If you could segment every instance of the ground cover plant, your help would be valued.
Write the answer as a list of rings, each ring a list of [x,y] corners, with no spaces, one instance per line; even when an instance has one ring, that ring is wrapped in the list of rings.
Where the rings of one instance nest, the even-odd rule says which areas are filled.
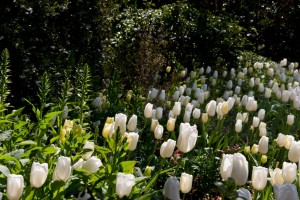
[[[25,99],[31,111],[25,113],[23,108],[12,108],[7,98],[10,92],[10,68],[8,51],[4,50],[1,55],[0,122],[0,170],[1,198],[8,199],[165,199],[247,199],[298,199],[299,183],[299,172],[297,164],[300,157],[299,127],[300,87],[300,76],[297,62],[290,62],[284,59],[279,63],[241,53],[237,68],[214,68],[209,66],[187,71],[172,72],[171,66],[166,66],[163,76],[168,75],[177,82],[167,88],[150,88],[146,96],[139,87],[126,91],[119,81],[120,77],[112,72],[111,78],[105,81],[106,87],[95,96],[91,90],[91,79],[88,65],[83,64],[79,66],[73,80],[65,78],[55,96],[50,96],[52,88],[50,80],[46,72],[37,83],[39,104],[35,104]],[[154,76],[159,79],[164,77]]]

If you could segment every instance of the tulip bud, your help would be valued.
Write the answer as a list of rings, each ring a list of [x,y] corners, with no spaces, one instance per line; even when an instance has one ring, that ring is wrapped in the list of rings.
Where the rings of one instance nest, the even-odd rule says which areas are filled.
[[[144,110],[144,116],[147,118],[151,118],[152,116],[153,104],[149,103],[147,103]]]
[[[263,190],[265,187],[267,183],[268,169],[263,167],[257,167],[253,166],[252,177],[252,187],[253,185],[254,189],[259,190]]]
[[[268,146],[269,138],[265,136],[263,136],[259,141],[258,147],[258,151],[262,154],[266,154],[268,151]]]
[[[291,200],[299,200],[298,193],[295,185],[294,185],[290,183],[286,183],[281,185],[275,184],[273,188],[275,196],[275,200],[282,200],[286,199]]]
[[[45,182],[47,178],[48,172],[48,164],[46,163],[41,164],[36,162],[33,162],[31,169],[30,177],[30,181],[31,185],[35,188],[40,188]]]
[[[180,193],[179,195],[180,189],[180,184],[176,177],[169,177],[165,183],[164,185],[163,192],[164,197],[171,200],[180,200]]]
[[[135,179],[134,175],[130,174],[119,173],[117,174],[116,187],[116,192],[119,197],[120,198],[124,198],[122,197],[126,196],[128,197],[130,195],[132,188],[133,187],[135,183]]]
[[[92,142],[86,141],[84,146],[83,149],[90,149],[90,151],[86,153],[82,156],[85,160],[86,159],[90,158],[93,153],[94,149],[94,142]]]
[[[195,125],[192,126],[188,123],[181,123],[180,126],[179,136],[177,142],[177,146],[179,150],[185,153],[189,152],[190,151],[194,148],[195,145],[197,140],[198,134],[197,126]]]
[[[168,66],[166,68],[166,73],[170,73],[171,72],[171,68],[172,67]]]
[[[253,154],[257,154],[258,152],[259,146],[257,144],[253,144],[253,146],[251,148],[251,153]]]
[[[176,118],[171,118],[171,116],[168,120],[167,125],[167,129],[169,132],[174,131],[175,127]]]
[[[290,161],[295,163],[299,161],[300,155],[300,141],[296,142],[297,141],[293,141],[290,147],[288,154],[288,158]]]
[[[266,155],[262,155],[261,158],[261,163],[264,164],[267,162],[268,157]]]
[[[287,116],[287,124],[291,126],[292,125],[294,124],[294,115],[291,114]]]
[[[129,145],[128,149],[131,151],[134,151],[136,149],[139,137],[138,133],[134,132],[128,132],[130,133],[126,133],[127,141],[127,142]]]
[[[207,113],[203,113],[202,116],[201,120],[202,120],[203,123],[206,123],[208,120],[208,114]]]
[[[146,168],[144,172],[144,176],[151,176],[151,174],[155,167],[151,166],[153,167],[147,166],[146,167]]]
[[[132,132],[136,130],[137,124],[137,115],[133,114],[135,115],[132,115],[128,122],[127,127],[128,131],[131,131]]]
[[[297,167],[295,163],[293,163],[283,162],[282,173],[283,171],[283,178],[285,182],[289,183],[293,183],[296,178],[296,173]]]
[[[119,113],[115,115],[115,125],[114,130],[117,130],[118,126],[120,128],[120,132],[122,136],[126,131],[126,127],[127,117],[126,115],[122,113]]]
[[[270,181],[273,186],[275,185],[273,184],[277,184],[282,185],[284,183],[282,170],[278,168],[275,168],[275,170],[269,169],[270,177],[271,177],[271,181]]]
[[[7,198],[10,200],[19,200],[22,195],[24,187],[24,180],[22,175],[10,174],[7,177],[7,191],[6,189],[7,194]]]
[[[114,122],[114,118],[108,117],[105,124],[103,129],[102,132],[103,137],[106,138],[109,136],[112,137],[113,133],[114,133],[114,129],[115,125]]]
[[[192,188],[193,176],[186,173],[182,173],[180,179],[180,189],[182,193],[188,193],[190,192]]]
[[[71,174],[71,159],[68,157],[60,156],[58,159],[56,166],[54,170],[53,177],[53,181],[59,180],[60,181],[66,181],[69,177]]]
[[[251,150],[250,151],[250,146],[245,146],[244,148],[244,152],[245,154],[249,154]]]
[[[176,141],[172,140],[173,139],[168,139],[168,141],[163,143],[161,146],[160,151],[160,153],[161,157],[166,158],[167,158],[171,157],[174,151],[175,145],[176,145]]]
[[[158,125],[155,129],[154,134],[155,138],[159,140],[160,139],[162,138],[163,133],[164,129],[162,125]]]
[[[85,175],[89,175],[98,171],[101,166],[103,165],[100,159],[95,156],[90,157],[87,161],[86,161],[83,163],[82,168],[87,170],[90,172]]]

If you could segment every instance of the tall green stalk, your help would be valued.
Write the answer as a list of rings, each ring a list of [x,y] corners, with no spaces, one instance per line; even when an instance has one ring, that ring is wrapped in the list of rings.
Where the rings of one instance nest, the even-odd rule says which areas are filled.
[[[83,66],[78,68],[77,73],[77,77],[78,83],[76,87],[78,99],[79,113],[79,117],[80,125],[83,125],[84,115],[84,113],[87,100],[88,101],[90,90],[90,83],[91,81],[89,68],[87,64],[86,64]]]
[[[7,49],[4,49],[1,55],[0,72],[0,109],[1,115],[2,117],[3,113],[1,110],[8,106],[8,104],[5,104],[7,97],[10,93],[10,91],[8,88],[8,84],[11,83],[9,79],[10,75],[9,74],[10,71],[9,66],[9,53]]]

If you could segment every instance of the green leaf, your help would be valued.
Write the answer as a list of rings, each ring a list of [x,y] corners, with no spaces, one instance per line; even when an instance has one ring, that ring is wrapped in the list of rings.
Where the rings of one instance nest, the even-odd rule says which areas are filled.
[[[37,143],[31,140],[26,140],[21,142],[15,145],[18,146],[23,146],[28,145],[32,145],[36,146],[37,144]]]
[[[136,161],[125,161],[121,162],[122,171],[126,173],[133,173],[135,164],[136,164]]]
[[[0,157],[0,160],[5,160],[6,162],[11,161],[13,161],[15,164],[18,170],[22,169],[21,168],[21,165],[19,161],[19,159],[18,161],[15,157],[7,155],[4,155]]]
[[[24,108],[24,107],[20,108],[19,109],[12,112],[12,113],[5,116],[6,119],[11,118],[13,118],[19,115],[20,115]]]
[[[47,147],[43,150],[44,156],[46,156],[50,154],[55,154],[57,150],[53,147]]]
[[[51,112],[46,114],[45,117],[46,118],[50,118],[51,119],[56,115],[58,115],[62,113],[64,111],[57,111],[55,112]]]
[[[0,165],[0,172],[2,172],[2,174],[3,174],[7,177],[10,173],[10,171],[6,166],[2,165]]]
[[[149,182],[146,186],[147,187],[143,188],[142,193],[147,192],[152,186],[153,185],[155,184],[158,178],[159,174],[156,174]]]
[[[102,154],[106,154],[111,152],[111,150],[107,148],[98,146],[95,146],[95,148],[96,152],[100,152]]]
[[[36,189],[31,189],[29,194],[28,195],[25,199],[26,200],[30,200],[35,198],[33,198],[34,196],[34,190]]]

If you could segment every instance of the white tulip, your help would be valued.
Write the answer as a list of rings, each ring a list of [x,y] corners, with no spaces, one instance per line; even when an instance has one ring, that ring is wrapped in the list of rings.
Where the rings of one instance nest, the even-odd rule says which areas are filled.
[[[275,200],[299,200],[298,194],[296,186],[290,183],[286,183],[282,185],[275,184],[273,188],[274,188]]]
[[[289,183],[293,183],[296,178],[296,174],[297,168],[296,164],[294,163],[283,162],[282,173],[283,171],[283,178],[285,182]]]
[[[259,118],[254,116],[253,119],[252,127],[253,126],[254,127],[258,127],[260,122],[260,119]]]
[[[175,128],[176,118],[169,117],[167,124],[167,129],[169,132],[174,131]]]
[[[86,161],[82,164],[82,168],[88,170],[89,172],[88,171],[87,175],[97,172],[102,165],[103,165],[100,159],[95,156],[90,157],[87,161]]]
[[[161,140],[164,130],[164,129],[162,125],[158,125],[155,130],[154,133],[155,138],[159,140],[160,138]]]
[[[287,116],[287,124],[291,126],[292,125],[294,124],[294,115],[291,114]]]
[[[168,139],[168,141],[163,143],[161,146],[160,151],[160,153],[161,157],[166,158],[167,158],[171,157],[174,151],[175,145],[176,145],[176,141],[172,140],[173,139]]]
[[[151,118],[152,116],[153,104],[149,103],[147,103],[144,110],[144,116],[147,118]]]
[[[179,102],[175,102],[175,103],[172,110],[173,110],[174,117],[175,116],[179,116],[181,112],[181,103]]]
[[[288,150],[289,150],[294,140],[294,136],[290,135],[285,135],[284,142],[284,147]]]
[[[165,183],[164,185],[163,192],[163,196],[168,199],[173,200],[180,200],[180,193],[179,195],[180,189],[180,184],[176,177],[169,177]]]
[[[271,179],[270,181],[273,186],[276,184],[282,185],[284,182],[282,170],[278,168],[275,168],[275,170],[269,169],[269,171]]]
[[[216,101],[212,100],[206,105],[206,112],[209,116],[213,117],[215,115],[216,109]]]
[[[283,147],[285,143],[285,135],[281,133],[279,133],[277,138],[276,141],[276,142],[279,147]]]
[[[122,197],[126,196],[128,197],[130,195],[132,188],[133,187],[135,183],[135,179],[134,175],[130,174],[119,173],[117,174],[116,187],[116,192],[119,197],[120,198],[124,198]]]
[[[22,195],[24,187],[24,180],[22,175],[10,174],[7,177],[7,190],[6,188],[7,198],[10,200],[19,200]]]
[[[132,115],[128,122],[127,127],[128,131],[131,131],[132,132],[136,130],[137,124],[137,115],[133,114],[135,115]]]
[[[90,158],[94,151],[94,142],[92,142],[86,141],[84,147],[83,145],[83,149],[89,149],[90,151],[86,153],[82,156],[85,160],[86,159]]]
[[[260,109],[258,113],[258,117],[261,121],[264,120],[265,114],[265,109]]]
[[[115,115],[115,125],[114,130],[117,130],[119,127],[121,135],[123,135],[126,131],[127,116],[126,115],[122,113],[119,113]]]
[[[236,199],[237,200],[252,200],[251,194],[249,190],[243,188],[239,188],[241,189],[237,190],[238,196]]]
[[[193,118],[195,119],[199,119],[201,115],[201,110],[197,108],[196,107],[193,111]]]
[[[71,158],[69,157],[60,156],[58,159],[56,166],[54,170],[53,177],[53,181],[59,180],[60,181],[65,181],[70,177],[71,173]]]
[[[293,141],[288,152],[288,158],[290,161],[295,163],[299,161],[300,155],[300,141],[296,142],[297,141]]]
[[[30,181],[31,185],[35,188],[40,188],[45,182],[47,178],[48,174],[48,164],[46,163],[41,164],[36,162],[33,162],[31,169],[30,177]]]
[[[139,134],[135,132],[128,132],[130,133],[126,133],[127,143],[129,144],[129,148],[127,148],[131,151],[134,151],[136,149],[139,137]]]
[[[159,120],[162,118],[163,112],[163,108],[161,107],[157,107],[156,109],[155,118]]]
[[[268,146],[269,138],[265,136],[262,136],[260,140],[259,139],[258,150],[261,154],[266,154],[268,151]]]
[[[254,189],[259,190],[263,190],[265,187],[267,183],[268,169],[264,167],[259,167],[261,166],[257,167],[253,166],[252,177],[251,182],[252,180],[252,187],[253,185]]]
[[[180,126],[179,136],[177,142],[177,146],[179,150],[185,153],[189,152],[190,151],[194,148],[195,145],[197,140],[198,134],[197,126],[195,125],[192,126],[188,123],[181,123]]]
[[[182,193],[188,193],[190,192],[192,188],[193,176],[189,174],[185,173],[182,173],[180,179],[180,189]]]

